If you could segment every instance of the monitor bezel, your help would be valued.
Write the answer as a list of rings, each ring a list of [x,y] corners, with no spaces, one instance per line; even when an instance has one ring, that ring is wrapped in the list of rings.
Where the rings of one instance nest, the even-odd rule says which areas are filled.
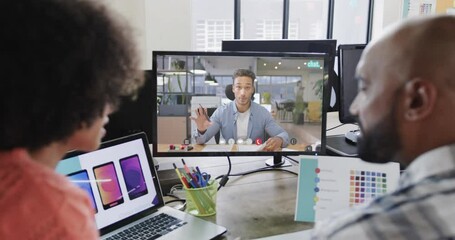
[[[189,51],[153,51],[152,73],[153,75],[152,80],[155,80],[155,84],[153,84],[152,93],[156,99],[157,95],[157,56],[167,55],[186,56],[234,56],[257,57],[285,57],[289,58],[296,57],[318,57],[324,59],[323,78],[324,83],[323,86],[322,108],[321,125],[321,138],[320,151],[313,151],[309,152],[299,151],[276,151],[272,152],[250,151],[209,152],[193,152],[189,151],[181,152],[158,152],[158,132],[156,131],[158,122],[158,116],[156,115],[155,116],[152,123],[155,130],[152,137],[152,141],[153,157],[177,157],[186,156],[190,157],[203,156],[272,156],[276,159],[283,156],[312,155],[324,155],[326,152],[326,139],[327,103],[329,96],[327,85],[329,70],[329,57],[327,53],[310,53],[294,52],[290,53],[276,52],[249,52],[243,51],[239,52],[235,51],[211,52]],[[153,103],[153,107],[152,111],[156,114],[157,113],[157,105]]]

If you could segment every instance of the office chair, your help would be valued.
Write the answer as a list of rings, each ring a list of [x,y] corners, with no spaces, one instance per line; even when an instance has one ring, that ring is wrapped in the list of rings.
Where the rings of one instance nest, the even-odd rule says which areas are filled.
[[[232,101],[235,100],[235,96],[232,90],[232,84],[228,84],[227,86],[226,84],[225,93],[226,97]]]

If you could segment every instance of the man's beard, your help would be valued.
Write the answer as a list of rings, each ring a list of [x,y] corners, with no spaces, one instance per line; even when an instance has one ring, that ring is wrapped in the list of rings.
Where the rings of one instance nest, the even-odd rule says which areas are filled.
[[[358,121],[360,126],[362,135],[358,137],[357,146],[359,157],[363,160],[367,162],[378,163],[386,163],[392,161],[396,161],[397,154],[401,147],[400,138],[398,132],[396,121],[395,110],[395,105],[386,116],[374,127],[370,128],[369,132],[365,132],[360,121]]]

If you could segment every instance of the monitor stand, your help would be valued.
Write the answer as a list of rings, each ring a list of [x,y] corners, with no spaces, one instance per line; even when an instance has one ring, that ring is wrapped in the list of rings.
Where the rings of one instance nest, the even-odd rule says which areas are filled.
[[[266,160],[265,162],[266,166],[277,167],[283,167],[292,166],[290,162],[287,160],[280,154],[276,155],[273,156],[273,157]]]

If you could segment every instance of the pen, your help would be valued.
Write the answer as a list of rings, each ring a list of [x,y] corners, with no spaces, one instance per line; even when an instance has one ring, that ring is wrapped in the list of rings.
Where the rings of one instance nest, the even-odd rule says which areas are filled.
[[[189,188],[191,187],[190,185],[184,176],[182,176],[182,175],[178,169],[175,163],[173,163],[173,166],[177,174],[179,179],[180,179],[182,183],[185,187]]]
[[[173,166],[180,180],[182,177],[182,176],[175,163],[173,163]]]
[[[189,184],[192,188],[196,188],[200,187],[196,180],[194,180],[193,176],[190,174],[188,174],[184,172],[182,172],[182,174],[184,177],[185,178],[186,178]]]
[[[181,179],[183,185],[187,188],[191,188],[191,187],[186,178],[182,176],[180,179]]]
[[[201,104],[199,104],[202,109],[203,112],[206,118],[210,123],[211,121],[209,117]]]
[[[191,172],[183,158],[181,159],[184,167],[185,171],[187,174],[189,178],[190,179],[188,179],[190,183],[191,185],[191,181],[190,181],[191,179],[195,186],[196,187],[200,187],[197,180],[193,174]]]
[[[202,176],[202,174],[198,166],[195,167],[198,173]]]
[[[185,171],[188,175],[191,175],[190,171],[185,162],[183,158],[181,160],[183,164]]]

